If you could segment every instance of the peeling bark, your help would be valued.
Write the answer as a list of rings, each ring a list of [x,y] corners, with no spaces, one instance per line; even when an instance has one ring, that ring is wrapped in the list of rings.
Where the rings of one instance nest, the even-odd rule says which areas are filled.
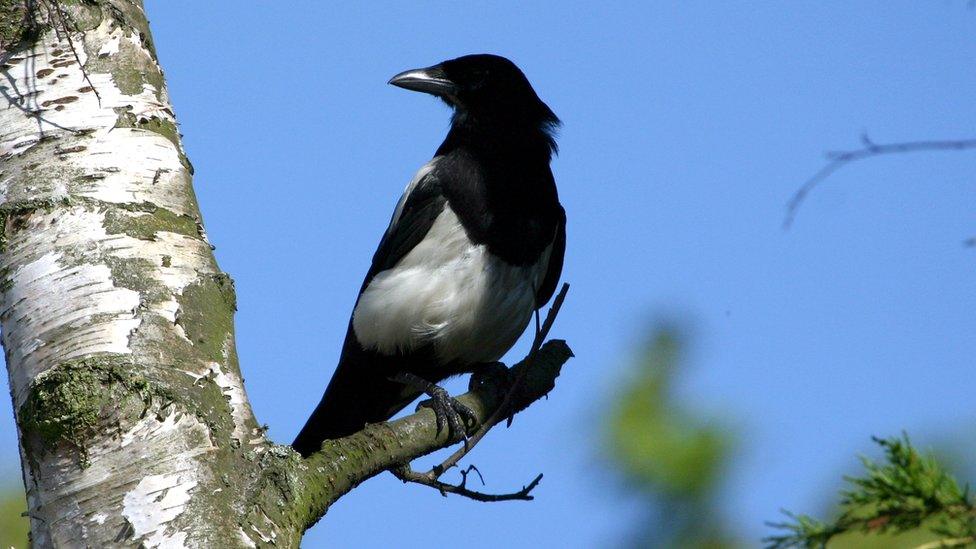
[[[134,546],[149,547],[298,547],[302,533],[324,515],[329,505],[364,479],[449,444],[436,430],[431,412],[422,412],[324,445],[323,451],[303,461],[293,450],[268,441],[250,409],[237,361],[232,324],[236,303],[232,279],[218,268],[205,233],[191,184],[192,168],[185,154],[141,3],[137,0],[0,0],[0,325],[18,430],[33,542],[36,547]],[[536,358],[517,400],[519,410],[547,393],[570,353],[564,344],[550,343]],[[463,398],[484,422],[500,404],[500,383],[488,383]]]

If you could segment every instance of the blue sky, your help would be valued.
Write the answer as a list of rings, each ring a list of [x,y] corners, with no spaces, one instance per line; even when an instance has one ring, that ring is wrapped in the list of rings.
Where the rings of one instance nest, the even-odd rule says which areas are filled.
[[[909,431],[923,442],[943,436],[972,436],[973,359],[976,355],[976,250],[962,244],[976,233],[976,153],[932,153],[879,158],[846,167],[810,196],[789,233],[781,229],[786,200],[822,164],[822,151],[856,147],[864,130],[878,142],[975,136],[976,14],[964,1],[651,2],[608,5],[552,3],[245,3],[148,0],[152,28],[196,176],[196,189],[218,260],[237,282],[239,351],[252,405],[276,441],[290,442],[320,396],[334,366],[356,291],[398,196],[415,170],[429,158],[446,131],[449,112],[438,101],[384,84],[395,73],[466,53],[494,52],[515,60],[564,123],[553,167],[570,223],[565,279],[574,286],[552,335],[567,339],[576,353],[551,397],[519,417],[511,429],[494,431],[471,456],[494,491],[517,488],[541,471],[546,475],[534,502],[487,505],[451,498],[382,475],[341,500],[307,537],[305,547],[414,547],[462,543],[467,547],[590,547],[618,542],[637,515],[603,471],[598,448],[601,415],[650,320],[678,316],[695,328],[688,373],[679,390],[686,404],[731,425],[742,442],[723,494],[730,515],[747,539],[759,539],[780,508],[821,511],[857,452],[870,450],[869,436]],[[16,440],[8,407],[0,420],[0,457],[8,476],[17,476]],[[529,345],[524,339],[511,354],[517,359]]]

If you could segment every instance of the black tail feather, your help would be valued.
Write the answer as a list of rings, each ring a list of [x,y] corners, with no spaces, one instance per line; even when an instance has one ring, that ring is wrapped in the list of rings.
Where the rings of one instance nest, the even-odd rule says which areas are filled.
[[[352,374],[339,376],[337,372],[321,400],[292,444],[295,449],[304,457],[319,450],[323,441],[345,437],[360,431],[368,423],[375,423],[387,420],[420,395],[411,391],[402,384],[394,382],[379,376]]]
[[[386,421],[421,394],[403,384],[388,380],[393,371],[388,359],[362,350],[349,331],[339,364],[321,400],[292,444],[295,450],[305,457],[320,450],[323,441],[348,436],[361,430],[366,424]]]

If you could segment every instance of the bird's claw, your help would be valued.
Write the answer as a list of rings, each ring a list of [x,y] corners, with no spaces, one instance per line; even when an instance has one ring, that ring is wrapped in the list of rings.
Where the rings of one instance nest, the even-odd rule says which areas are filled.
[[[420,402],[417,407],[418,412],[421,408],[429,408],[435,413],[437,432],[437,436],[446,429],[451,442],[466,440],[467,436],[467,425],[477,424],[477,418],[474,412],[469,408],[450,396],[445,389],[414,374],[407,372],[400,372],[389,379],[414,387],[430,396],[430,399]]]
[[[445,389],[433,384],[426,392],[432,398],[420,402],[417,408],[429,408],[435,413],[438,436],[446,427],[449,439],[454,442],[467,439],[467,427],[476,423],[477,419],[475,414],[472,410],[449,395]]]

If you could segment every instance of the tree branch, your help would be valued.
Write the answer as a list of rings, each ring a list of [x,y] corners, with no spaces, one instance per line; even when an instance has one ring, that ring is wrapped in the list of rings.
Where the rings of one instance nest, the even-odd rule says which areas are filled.
[[[787,210],[783,225],[784,230],[788,230],[791,226],[800,207],[810,192],[823,181],[841,168],[850,163],[868,158],[882,155],[929,151],[939,151],[962,150],[976,148],[976,139],[954,140],[937,140],[919,141],[885,144],[875,144],[866,133],[861,135],[862,148],[846,151],[833,151],[825,153],[828,163],[808,179],[804,183],[794,194],[787,204]]]
[[[569,284],[564,283],[553,302],[544,322],[540,326],[538,310],[536,313],[536,332],[530,352],[525,361],[526,366],[517,373],[501,403],[487,420],[481,423],[470,437],[464,440],[464,444],[446,459],[426,473],[417,473],[407,463],[391,470],[396,477],[405,483],[410,482],[436,488],[444,497],[449,492],[478,501],[487,502],[504,501],[517,499],[526,500],[534,499],[528,494],[542,479],[541,474],[520,491],[514,493],[494,495],[471,491],[465,487],[468,474],[473,470],[477,473],[477,468],[472,465],[462,472],[462,482],[456,486],[438,480],[446,471],[456,466],[480,441],[492,427],[507,417],[510,426],[514,413],[511,408],[512,399],[519,389],[531,367],[532,362],[552,327],[569,289]]]
[[[292,520],[309,528],[324,515],[330,505],[362,482],[386,470],[394,468],[452,444],[446,429],[438,433],[434,411],[424,409],[396,421],[370,425],[358,433],[344,438],[324,442],[321,450],[298,463],[298,474],[302,479],[290,501]],[[554,387],[562,366],[573,354],[564,340],[549,340],[534,354],[510,368],[506,375],[486,376],[478,385],[456,399],[473,411],[477,419],[474,430],[490,421],[509,395],[511,414],[518,413],[548,394]],[[513,392],[508,392],[511,386],[506,380],[513,377],[524,380]],[[537,479],[523,490],[526,494],[538,483]]]
[[[538,314],[536,315],[537,321],[536,334],[529,354],[525,361],[527,365],[517,373],[504,399],[488,420],[482,423],[464,445],[440,464],[433,467],[425,476],[430,480],[436,480],[445,472],[454,466],[477,445],[490,429],[504,418],[512,418],[515,412],[510,409],[512,400],[530,369],[531,362],[548,335],[569,290],[569,283],[564,283],[555,299],[541,328],[538,324]]]
[[[475,466],[471,465],[466,469],[461,471],[462,479],[461,484],[455,485],[431,478],[426,474],[414,472],[407,464],[393,469],[394,475],[405,483],[410,482],[428,486],[438,490],[445,498],[448,493],[456,494],[479,502],[494,502],[518,500],[529,501],[535,498],[529,493],[540,483],[543,476],[541,473],[535,477],[533,481],[516,492],[505,494],[489,494],[468,489],[466,485],[469,474],[474,471],[481,478],[480,473]]]

